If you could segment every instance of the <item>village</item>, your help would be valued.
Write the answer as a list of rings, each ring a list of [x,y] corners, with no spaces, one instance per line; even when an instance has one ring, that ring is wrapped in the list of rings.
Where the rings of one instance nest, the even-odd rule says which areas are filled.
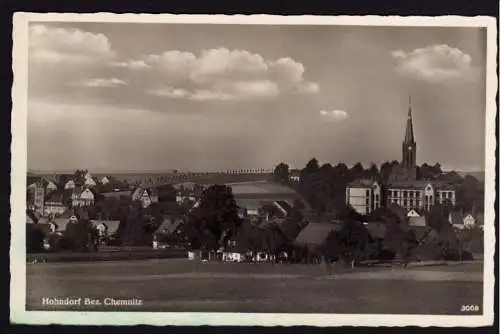
[[[350,168],[343,163],[322,165],[313,157],[303,169],[292,169],[283,161],[270,170],[236,170],[211,173],[192,173],[175,171],[134,180],[110,175],[94,175],[86,170],[78,170],[71,174],[37,176],[27,175],[27,253],[50,252],[104,252],[112,250],[117,254],[125,247],[167,253],[171,249],[185,250],[182,256],[203,261],[246,262],[345,263],[353,266],[362,262],[385,261],[407,262],[429,260],[447,260],[456,261],[480,259],[483,253],[484,199],[484,182],[471,175],[461,175],[455,171],[444,172],[439,163],[416,165],[417,144],[414,136],[411,100],[402,145],[402,159],[377,165],[372,163],[367,169],[359,161]]]

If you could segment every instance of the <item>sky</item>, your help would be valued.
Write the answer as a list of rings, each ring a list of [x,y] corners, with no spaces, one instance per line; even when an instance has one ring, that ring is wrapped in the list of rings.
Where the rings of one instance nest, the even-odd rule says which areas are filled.
[[[417,150],[417,164],[440,162],[445,169],[476,171],[484,169],[486,30],[478,28],[434,27],[304,26],[128,23],[31,22],[29,39],[28,112],[28,168],[32,170],[55,171],[85,168],[94,171],[161,171],[175,169],[197,171],[214,171],[231,169],[272,168],[281,161],[295,168],[302,168],[313,156],[323,163],[351,165],[359,161],[366,165],[401,159],[401,144],[404,136],[410,93]]]

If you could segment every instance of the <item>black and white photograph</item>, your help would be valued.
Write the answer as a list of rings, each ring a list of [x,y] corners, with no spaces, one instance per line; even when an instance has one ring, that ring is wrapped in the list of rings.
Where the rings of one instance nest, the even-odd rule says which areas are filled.
[[[496,38],[495,19],[484,17],[298,17],[260,16],[83,14],[20,14],[14,20],[12,142],[12,177],[11,320],[20,323],[112,324],[351,325],[404,325],[479,326],[493,322],[493,258],[496,226],[494,208],[495,195]]]

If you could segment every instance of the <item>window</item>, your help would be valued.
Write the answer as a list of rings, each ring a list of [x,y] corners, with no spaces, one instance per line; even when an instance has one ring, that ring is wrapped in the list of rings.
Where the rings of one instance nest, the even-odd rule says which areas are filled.
[[[405,191],[403,191],[402,194],[404,198],[406,198],[407,192]]]
[[[368,188],[366,191],[366,195],[367,197],[370,196],[370,191]]]
[[[417,198],[416,205],[419,209],[421,205],[421,201],[418,199]]]
[[[379,200],[379,194],[376,194],[375,197],[375,201],[378,202]]]
[[[369,198],[366,198],[365,204],[368,206],[369,204]]]

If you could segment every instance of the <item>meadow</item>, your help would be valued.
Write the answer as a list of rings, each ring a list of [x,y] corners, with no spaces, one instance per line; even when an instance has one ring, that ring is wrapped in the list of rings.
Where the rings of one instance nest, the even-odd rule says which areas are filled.
[[[157,259],[151,260],[68,263],[40,263],[27,265],[27,310],[144,311],[185,312],[231,312],[318,313],[432,314],[460,314],[461,305],[482,304],[482,265],[478,263],[434,267],[412,266],[406,269],[394,268],[363,268],[345,269],[318,265],[201,263],[184,259]],[[121,307],[101,306],[94,307],[86,306],[42,306],[41,300],[46,297],[86,297],[100,299],[108,298],[135,298],[143,300],[142,306],[125,306]]]

